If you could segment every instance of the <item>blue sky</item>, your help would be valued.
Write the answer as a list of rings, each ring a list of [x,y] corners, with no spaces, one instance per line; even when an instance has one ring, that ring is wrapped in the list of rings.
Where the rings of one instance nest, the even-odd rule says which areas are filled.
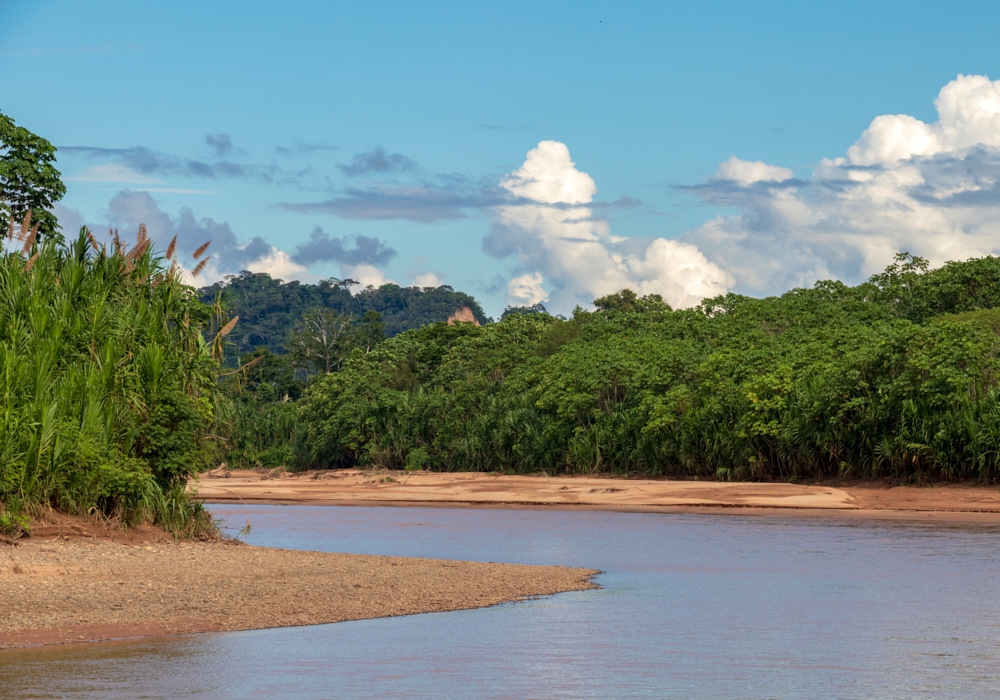
[[[475,295],[494,316],[507,304],[541,300],[563,312],[620,283],[685,306],[720,290],[764,295],[829,275],[855,282],[888,261],[893,249],[912,249],[936,261],[994,251],[990,201],[971,211],[940,199],[957,186],[942,161],[977,164],[978,180],[958,185],[976,193],[989,190],[997,145],[989,115],[992,84],[960,83],[957,100],[987,114],[981,126],[928,150],[915,145],[891,160],[849,151],[879,115],[908,115],[949,135],[933,101],[958,75],[1000,77],[997,3],[823,3],[412,3],[0,2],[0,110],[60,147],[59,164],[69,188],[60,214],[66,224],[131,227],[142,217],[161,242],[176,234],[191,247],[200,236],[213,236],[217,276],[249,265],[304,279],[352,276],[377,283],[380,274],[401,284],[442,282]],[[891,209],[910,210],[911,219],[879,220],[878,196],[892,179]],[[556,195],[538,195],[530,183],[572,181]],[[835,198],[830,183],[850,181],[858,195]],[[542,142],[557,142],[566,148],[534,150]],[[860,182],[874,167],[882,180]]]

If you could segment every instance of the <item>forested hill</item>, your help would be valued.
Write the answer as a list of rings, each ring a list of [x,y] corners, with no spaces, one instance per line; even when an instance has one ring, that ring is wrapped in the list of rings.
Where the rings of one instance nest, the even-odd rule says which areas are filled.
[[[391,336],[432,323],[444,321],[457,312],[467,307],[479,324],[488,322],[478,302],[471,296],[446,286],[431,288],[401,287],[393,283],[366,289],[353,296],[344,281],[333,279],[311,284],[273,279],[267,273],[244,272],[198,290],[199,297],[206,303],[211,304],[217,292],[222,291],[228,314],[241,317],[229,337],[241,354],[261,347],[275,353],[285,353],[284,342],[305,313],[324,308],[333,309],[360,319],[367,311],[376,311],[381,315],[386,335]]]

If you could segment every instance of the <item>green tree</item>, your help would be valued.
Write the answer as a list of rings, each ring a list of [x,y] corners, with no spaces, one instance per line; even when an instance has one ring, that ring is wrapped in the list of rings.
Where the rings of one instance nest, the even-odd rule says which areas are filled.
[[[56,148],[48,141],[15,124],[11,118],[0,112],[0,240],[8,232],[11,221],[19,224],[30,211],[32,220],[38,225],[39,233],[44,237],[59,237],[57,219],[50,209],[65,194],[66,189],[54,164]]]
[[[379,344],[385,340],[385,326],[378,311],[370,310],[365,313],[362,323],[357,325],[356,331],[357,343],[364,353],[369,353]]]
[[[616,293],[599,298],[594,301],[595,307],[601,311],[617,311],[627,313],[642,313],[650,311],[669,311],[670,307],[665,303],[660,295],[655,294],[639,297],[632,289],[624,289]]]

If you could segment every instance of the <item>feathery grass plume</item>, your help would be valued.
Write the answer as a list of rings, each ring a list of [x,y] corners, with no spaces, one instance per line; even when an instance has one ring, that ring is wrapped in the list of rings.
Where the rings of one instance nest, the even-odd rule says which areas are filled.
[[[226,337],[233,329],[236,325],[239,319],[239,316],[237,316],[232,319],[224,326],[221,328],[215,337],[215,339],[220,340]]]
[[[211,257],[212,256],[208,256],[197,264],[191,273],[191,277],[196,277],[203,271]]]
[[[194,251],[192,258],[197,260],[207,250],[211,243],[211,241],[207,241]]]
[[[24,240],[25,240],[21,253],[22,257],[27,256],[31,250],[37,237],[38,229],[38,225],[35,225],[30,232]]]
[[[10,218],[8,225],[8,238],[12,240],[20,240],[15,237],[15,227],[13,218]]]
[[[89,229],[86,229],[86,235],[88,240],[94,251],[100,253],[100,248],[94,237],[92,233]]]
[[[175,250],[177,241],[177,235],[175,235],[169,243],[165,253],[165,257],[170,260],[172,260],[174,255]]]
[[[148,240],[148,236],[146,227],[144,223],[140,223],[137,231],[136,240],[136,247],[142,247]]]
[[[109,236],[111,237],[115,247],[115,252],[120,255],[123,251],[123,245],[120,239],[117,229],[113,229],[109,228]]]
[[[35,263],[39,256],[39,252],[37,252],[29,258],[26,262],[23,269],[25,273],[30,273],[33,267],[34,267]]]
[[[29,208],[25,213],[21,225],[21,230],[20,232],[22,237],[27,234],[31,226],[32,210]]]

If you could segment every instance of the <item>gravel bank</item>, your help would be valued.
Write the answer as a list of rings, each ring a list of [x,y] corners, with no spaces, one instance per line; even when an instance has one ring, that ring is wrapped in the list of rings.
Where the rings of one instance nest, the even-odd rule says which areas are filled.
[[[209,631],[260,629],[483,607],[525,598],[596,587],[590,580],[596,571],[550,566],[534,566],[327,553],[264,548],[222,543],[166,543],[139,545],[99,541],[26,541],[16,547],[0,546],[0,647]]]

